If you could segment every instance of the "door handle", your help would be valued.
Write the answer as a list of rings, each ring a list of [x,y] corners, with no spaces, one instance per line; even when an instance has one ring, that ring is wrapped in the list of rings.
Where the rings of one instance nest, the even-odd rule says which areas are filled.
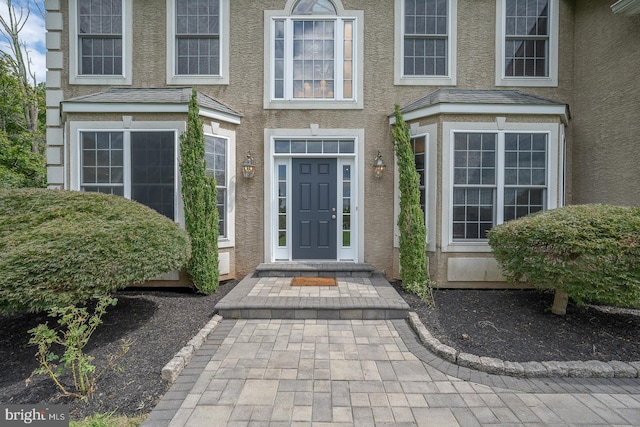
[[[336,220],[334,219],[336,219],[336,215],[332,215],[332,219]]]

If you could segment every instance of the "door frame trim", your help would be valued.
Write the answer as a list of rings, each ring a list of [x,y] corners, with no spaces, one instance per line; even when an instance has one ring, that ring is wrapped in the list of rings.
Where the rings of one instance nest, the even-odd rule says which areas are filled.
[[[321,129],[316,125],[312,124],[308,129],[264,129],[264,218],[263,226],[264,240],[264,262],[292,261],[291,245],[288,245],[288,260],[281,257],[276,257],[277,229],[277,180],[276,159],[290,159],[294,157],[328,157],[338,159],[338,187],[342,181],[341,174],[341,159],[353,159],[352,182],[352,197],[353,201],[352,224],[352,243],[353,255],[352,259],[338,259],[336,261],[364,262],[364,190],[364,144],[365,129]],[[297,138],[308,139],[350,139],[354,141],[354,154],[276,154],[274,140],[280,138],[293,139]],[[340,258],[340,240],[338,240],[337,255]],[[288,195],[291,189],[289,179],[288,186]],[[288,223],[288,230],[292,229]]]

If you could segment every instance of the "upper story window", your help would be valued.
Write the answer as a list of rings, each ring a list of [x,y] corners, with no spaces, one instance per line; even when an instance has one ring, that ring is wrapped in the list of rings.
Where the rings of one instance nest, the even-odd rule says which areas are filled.
[[[269,85],[265,89],[265,100],[266,108],[360,108],[361,102],[361,64],[360,55],[361,33],[358,28],[359,12],[348,14],[330,0],[300,0],[291,4],[290,13],[286,16],[278,11],[267,11],[267,26],[271,37],[267,38],[265,49],[267,53]],[[300,101],[293,104],[288,101]]]
[[[395,84],[420,85],[430,84],[437,85],[455,85],[456,49],[456,30],[457,0],[396,0],[396,9]]]
[[[79,68],[82,75],[122,75],[122,5],[121,0],[87,0],[80,2],[78,16],[78,32],[80,52]]]
[[[131,84],[131,2],[120,0],[69,0],[70,21],[70,32],[69,54],[70,84]]]
[[[176,0],[176,75],[218,75],[220,67],[220,5],[219,0]]]
[[[557,86],[558,18],[558,0],[498,0],[498,29],[497,34],[499,38],[496,61],[497,68],[496,85],[515,86]]]
[[[167,0],[167,84],[228,84],[228,0]]]

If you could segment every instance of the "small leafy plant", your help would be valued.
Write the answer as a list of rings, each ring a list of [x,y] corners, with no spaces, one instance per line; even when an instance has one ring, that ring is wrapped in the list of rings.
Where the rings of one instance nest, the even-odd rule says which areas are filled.
[[[82,352],[92,335],[101,323],[107,308],[116,304],[118,300],[106,294],[98,300],[95,308],[91,314],[86,307],[67,306],[61,308],[55,307],[49,310],[49,317],[58,317],[59,329],[51,329],[46,322],[28,331],[32,336],[30,343],[38,346],[37,358],[39,366],[27,381],[27,386],[34,375],[48,375],[54,382],[64,395],[76,398],[86,399],[94,390],[96,382],[103,373],[114,365],[128,351],[131,341],[123,341],[120,351],[116,354],[109,356],[106,366],[96,375],[96,368],[92,363],[94,358]],[[70,371],[73,381],[73,391],[68,390],[61,378],[64,373]],[[51,349],[54,344],[60,345],[64,350],[62,355],[55,354]]]

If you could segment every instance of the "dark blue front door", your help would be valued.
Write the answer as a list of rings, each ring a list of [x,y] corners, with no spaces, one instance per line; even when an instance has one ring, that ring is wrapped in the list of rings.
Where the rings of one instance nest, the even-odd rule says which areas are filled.
[[[293,227],[292,232],[293,242],[292,255],[293,259],[336,259],[336,205],[337,201],[336,192],[336,159],[308,159],[292,159],[292,173],[293,192],[292,196],[293,214],[292,218]]]

